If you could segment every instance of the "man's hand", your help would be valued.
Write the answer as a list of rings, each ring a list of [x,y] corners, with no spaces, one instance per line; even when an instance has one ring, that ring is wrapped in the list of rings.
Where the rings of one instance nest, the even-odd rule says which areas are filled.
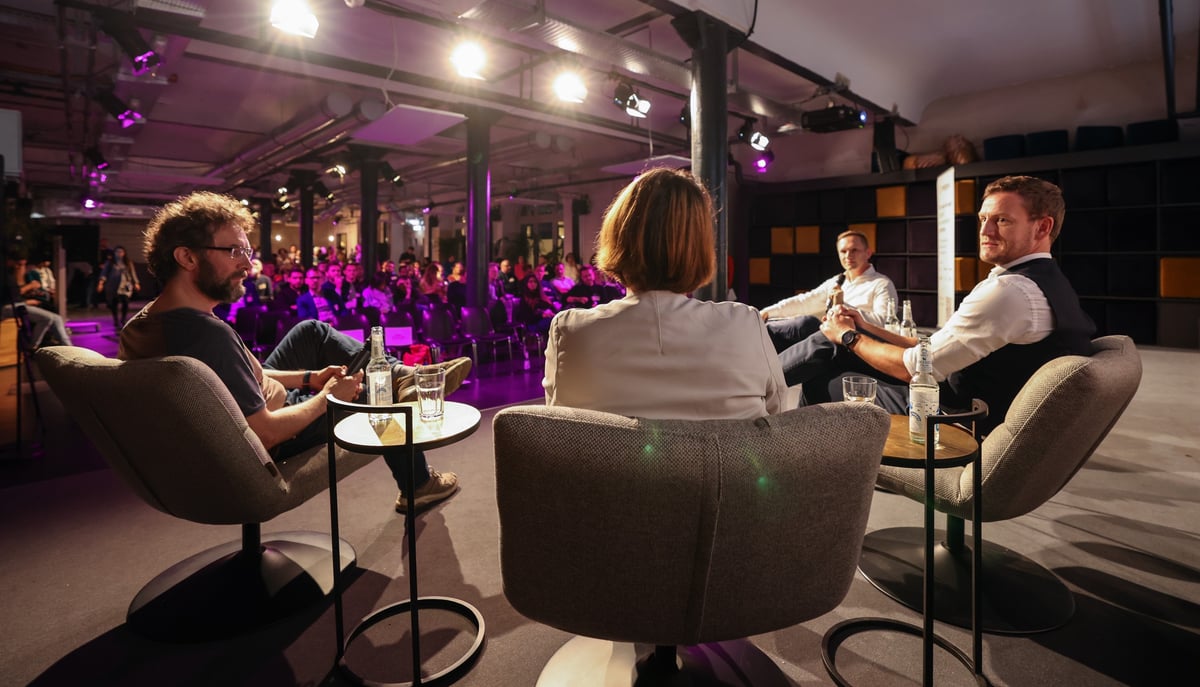
[[[839,304],[830,310],[827,314],[827,318],[850,317],[853,322],[853,328],[860,330],[864,328],[865,320],[861,313],[858,309],[843,304]]]
[[[362,391],[361,381],[364,373],[360,371],[352,375],[336,375],[330,378],[325,384],[323,388],[326,393],[342,401],[349,402],[353,402]]]
[[[820,324],[820,331],[832,342],[836,344],[840,344],[842,340],[842,336],[845,332],[858,329],[856,325],[855,319],[852,315],[839,311],[838,308],[831,308],[825,320]],[[857,312],[850,309],[853,312]]]
[[[323,389],[330,379],[346,376],[348,369],[344,366],[328,366],[325,368],[316,372],[311,376],[309,383],[309,388],[304,391],[312,390]]]

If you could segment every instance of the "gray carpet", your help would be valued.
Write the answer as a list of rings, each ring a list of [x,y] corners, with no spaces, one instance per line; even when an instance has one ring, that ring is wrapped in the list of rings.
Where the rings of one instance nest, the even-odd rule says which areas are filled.
[[[1079,610],[1064,628],[1032,637],[985,636],[985,672],[994,685],[1193,685],[1200,640],[1200,404],[1192,396],[1200,383],[1200,353],[1161,349],[1144,349],[1145,376],[1137,398],[1092,460],[1055,499],[1027,516],[987,527],[986,538],[1025,554],[1055,571],[1075,592]],[[163,644],[138,637],[122,624],[127,605],[146,580],[190,554],[239,536],[238,528],[198,526],[149,509],[106,468],[0,489],[0,685],[311,685],[340,683],[330,675],[334,654],[333,606],[324,605],[258,632],[232,640],[192,645]],[[500,581],[489,411],[480,430],[465,442],[430,453],[431,464],[460,473],[464,488],[454,499],[418,517],[421,594],[458,597],[478,606],[487,621],[487,644],[477,665],[456,684],[475,686],[535,685],[541,667],[570,636],[520,617],[505,601]],[[346,592],[347,621],[408,595],[402,519],[391,510],[396,488],[379,460],[340,483],[342,536],[356,546],[360,568]],[[918,616],[888,599],[860,577],[836,611],[795,627],[752,638],[794,685],[832,685],[821,665],[819,647],[824,630],[844,619],[871,615],[916,621]],[[838,659],[843,671],[860,686],[914,684],[920,669],[918,640],[897,635],[868,633],[846,643]],[[357,645],[350,658],[377,679],[407,680],[405,621],[382,627]],[[920,524],[920,505],[892,494],[876,493],[869,529]],[[318,498],[264,526],[264,533],[301,529],[328,531],[328,500]],[[445,627],[451,620],[423,615],[426,654],[435,666],[463,648],[463,638]],[[948,657],[938,655],[937,685],[973,685],[969,675]],[[967,632],[943,627],[942,634],[964,646]],[[780,580],[780,594],[804,580]]]

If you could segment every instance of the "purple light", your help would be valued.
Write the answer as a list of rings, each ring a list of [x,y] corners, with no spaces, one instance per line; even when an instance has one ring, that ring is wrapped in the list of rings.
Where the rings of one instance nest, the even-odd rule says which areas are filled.
[[[91,198],[85,198],[82,204],[85,209],[91,210],[95,209],[99,207],[99,203],[95,200]]]
[[[133,70],[134,74],[141,74],[154,68],[161,64],[161,59],[152,49],[133,58]]]
[[[759,158],[756,162],[756,167],[758,171],[763,172],[767,169],[768,163],[764,158]]]
[[[427,206],[422,209],[423,214],[428,214],[431,212],[431,208]]]

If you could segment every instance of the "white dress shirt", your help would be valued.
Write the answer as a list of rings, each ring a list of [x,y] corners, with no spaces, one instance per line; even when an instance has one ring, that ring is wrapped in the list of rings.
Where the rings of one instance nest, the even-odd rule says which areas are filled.
[[[653,419],[747,419],[783,412],[786,387],[781,365],[756,309],[739,303],[699,301],[666,290],[641,293],[630,292],[625,298],[590,309],[567,309],[554,316],[549,333],[543,384],[547,405],[575,407]]]
[[[898,303],[896,290],[890,278],[876,271],[872,264],[862,274],[854,278],[847,278],[842,285],[843,303],[860,311],[869,323],[882,327],[887,313],[887,302],[889,297]],[[772,318],[785,318],[808,315],[822,318],[825,314],[825,305],[839,275],[835,275],[811,290],[785,299],[761,310]]]
[[[1032,344],[1045,338],[1054,330],[1053,312],[1045,295],[1033,280],[1022,274],[1008,272],[1009,268],[1034,259],[1051,257],[1050,253],[1034,253],[992,269],[985,280],[976,285],[944,325],[930,337],[934,376],[940,382],[951,374],[967,367],[1007,344]],[[904,351],[904,363],[910,374],[914,374],[917,368],[918,348],[914,347]]]

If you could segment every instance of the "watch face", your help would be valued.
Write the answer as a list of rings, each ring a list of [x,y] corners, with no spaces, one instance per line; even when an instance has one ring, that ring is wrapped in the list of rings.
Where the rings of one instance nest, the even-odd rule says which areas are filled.
[[[845,332],[842,336],[842,345],[848,348],[854,343],[858,335],[858,331],[851,331]]]

